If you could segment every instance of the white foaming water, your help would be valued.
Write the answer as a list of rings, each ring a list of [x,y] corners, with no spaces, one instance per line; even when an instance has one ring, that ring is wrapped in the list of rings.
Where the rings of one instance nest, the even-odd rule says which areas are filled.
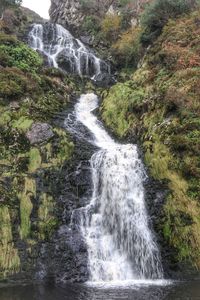
[[[43,25],[41,24],[34,24],[29,34],[29,44],[34,50],[38,50],[42,52],[48,58],[49,64],[57,68],[59,67],[63,69],[72,73],[76,73],[80,75],[87,75],[92,76],[100,74],[102,72],[110,73],[110,66],[100,59],[95,56],[92,51],[85,47],[83,43],[79,40],[74,38],[69,31],[60,25],[56,24],[47,23]]]
[[[148,217],[145,205],[145,200],[143,184],[146,176],[142,163],[138,156],[137,146],[129,144],[125,145],[117,144],[106,132],[92,111],[98,107],[98,100],[96,95],[92,94],[81,95],[81,97],[75,108],[76,120],[86,126],[93,135],[93,143],[101,149],[91,157],[91,162],[93,186],[93,194],[89,205],[79,210],[81,222],[81,229],[85,238],[88,248],[90,279],[91,282],[116,282],[137,280],[144,283],[144,280],[163,279],[163,273],[159,250],[154,236],[149,227]]]

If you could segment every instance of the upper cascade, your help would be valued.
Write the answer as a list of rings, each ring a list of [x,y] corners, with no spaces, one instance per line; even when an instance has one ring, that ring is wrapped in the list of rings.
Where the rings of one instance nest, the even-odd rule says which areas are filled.
[[[102,73],[106,73],[110,74],[110,66],[106,62],[95,56],[93,52],[88,48],[78,39],[74,38],[70,32],[60,25],[56,24],[48,23],[43,24],[34,24],[28,36],[29,44],[32,48],[41,52],[48,58],[49,65],[54,67],[59,68],[67,72],[72,73],[79,74],[80,76],[85,75],[92,77],[98,75]]]

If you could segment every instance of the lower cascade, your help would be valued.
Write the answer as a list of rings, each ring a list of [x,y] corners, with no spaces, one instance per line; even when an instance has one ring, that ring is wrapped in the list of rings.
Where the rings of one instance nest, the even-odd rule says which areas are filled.
[[[138,156],[137,146],[129,144],[125,145],[116,143],[107,133],[102,126],[93,112],[98,106],[98,99],[96,95],[92,94],[87,94],[81,96],[75,107],[74,118],[68,118],[65,123],[66,127],[72,132],[80,136],[77,124],[82,124],[89,130],[92,135],[90,142],[99,147],[99,149],[92,157],[90,162],[92,171],[93,193],[89,204],[85,208],[78,209],[79,217],[79,225],[86,242],[88,249],[88,266],[90,274],[90,281],[95,282],[102,282],[147,279],[163,279],[163,272],[159,250],[154,236],[149,227],[149,222],[147,212],[145,205],[145,195],[143,183],[147,176],[142,163]]]
[[[79,74],[80,76],[85,75],[92,77],[99,74],[104,73],[110,73],[110,67],[107,63],[95,56],[93,52],[83,44],[80,40],[73,37],[71,33],[59,24],[46,23],[44,24],[34,24],[30,32],[28,37],[29,41],[29,45],[35,50],[40,51],[43,55],[47,57],[49,65],[56,68],[60,68],[66,72]]]

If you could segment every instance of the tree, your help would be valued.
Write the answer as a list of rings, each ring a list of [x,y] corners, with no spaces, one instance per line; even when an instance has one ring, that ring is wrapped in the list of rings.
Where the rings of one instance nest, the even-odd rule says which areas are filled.
[[[11,6],[16,6],[21,4],[22,2],[22,0],[0,0],[0,9],[1,19],[3,19],[3,14],[6,8],[10,7]]]

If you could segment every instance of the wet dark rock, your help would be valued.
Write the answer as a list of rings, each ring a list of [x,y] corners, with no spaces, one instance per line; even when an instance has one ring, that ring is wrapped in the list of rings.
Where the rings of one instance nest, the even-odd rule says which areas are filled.
[[[34,123],[31,127],[31,128],[26,134],[26,136],[30,142],[30,144],[39,144],[45,142],[46,142],[54,136],[54,134],[52,128],[49,124],[45,123],[41,123],[37,122],[39,123]]]
[[[94,37],[88,36],[90,35],[84,35],[86,36],[81,36],[80,38],[81,42],[82,42],[87,45],[89,46],[93,46],[94,41]]]
[[[59,67],[60,68],[65,71],[69,73],[75,73],[75,68],[74,70],[75,64],[75,57],[71,54],[73,53],[70,53],[68,49],[66,49],[62,51],[58,54],[57,58],[57,62]]]
[[[101,87],[108,87],[112,85],[116,82],[112,75],[111,75],[107,73],[101,73],[99,74],[94,76],[93,78],[93,82],[96,86]]]

